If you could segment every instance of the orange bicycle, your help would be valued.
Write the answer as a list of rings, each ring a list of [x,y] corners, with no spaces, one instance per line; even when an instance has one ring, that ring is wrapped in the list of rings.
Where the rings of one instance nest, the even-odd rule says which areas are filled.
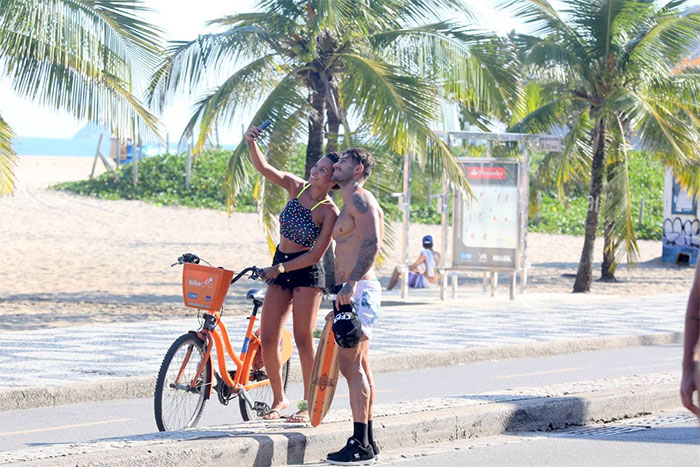
[[[268,412],[273,401],[273,393],[261,359],[261,342],[254,327],[258,312],[263,302],[264,292],[258,289],[250,289],[246,296],[254,302],[240,356],[235,355],[230,342],[227,329],[221,318],[223,314],[223,302],[230,286],[245,275],[254,280],[259,280],[261,270],[253,266],[245,268],[233,277],[234,271],[199,264],[201,258],[189,253],[181,256],[174,265],[183,264],[183,297],[185,305],[200,310],[200,329],[192,330],[176,339],[165,355],[157,377],[154,398],[154,408],[157,427],[162,432],[194,427],[200,419],[206,401],[210,398],[212,389],[216,392],[220,403],[226,405],[233,399],[239,396],[239,409],[244,420],[258,419]],[[283,385],[286,390],[292,346],[290,333],[284,329],[280,345],[283,363],[282,372]],[[227,370],[226,354],[236,366],[235,370]],[[213,349],[218,363],[218,372],[212,367]]]

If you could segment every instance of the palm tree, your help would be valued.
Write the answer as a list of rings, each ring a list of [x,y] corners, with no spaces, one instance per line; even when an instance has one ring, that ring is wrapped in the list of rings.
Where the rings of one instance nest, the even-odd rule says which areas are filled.
[[[222,28],[221,32],[203,35],[192,41],[173,43],[169,56],[154,76],[151,88],[153,105],[159,110],[178,95],[196,93],[219,72],[227,77],[197,101],[183,136],[197,135],[197,150],[203,148],[216,125],[229,123],[238,112],[252,107],[257,109],[251,123],[258,124],[267,118],[272,121],[267,143],[267,158],[276,166],[285,166],[287,159],[287,148],[302,135],[307,139],[306,174],[324,151],[336,150],[342,125],[343,146],[348,146],[365,135],[399,155],[415,154],[436,171],[446,170],[464,189],[466,183],[449,149],[429,127],[440,117],[442,99],[469,102],[477,111],[502,116],[517,98],[518,84],[512,58],[478,46],[492,37],[439,18],[451,14],[468,14],[459,0],[382,0],[361,2],[348,0],[260,0],[257,12],[228,16],[211,21],[210,25]],[[235,200],[235,195],[248,183],[251,172],[244,154],[247,149],[243,143],[235,150],[229,164],[226,181],[229,207]],[[263,199],[263,221],[269,233],[275,231],[274,208]],[[255,189],[260,193],[276,188],[263,184]]]
[[[160,58],[160,30],[139,17],[146,10],[141,1],[107,0],[0,0],[0,73],[10,78],[15,92],[19,95],[54,109],[67,111],[75,117],[106,125],[117,135],[158,134],[158,121],[133,94],[140,77],[146,77]],[[0,115],[0,194],[11,192],[14,186],[13,167],[17,157],[10,141],[15,135],[7,122]]]
[[[536,35],[515,35],[527,71],[540,89],[540,104],[513,127],[517,131],[547,131],[564,126],[569,130],[562,156],[549,155],[544,164],[551,169],[560,185],[575,176],[589,181],[589,207],[587,215],[584,242],[573,292],[588,292],[591,286],[593,253],[604,192],[606,196],[603,219],[605,242],[603,279],[611,279],[616,263],[615,253],[624,244],[629,261],[635,260],[637,252],[628,175],[627,152],[631,136],[636,144],[683,174],[686,184],[698,184],[693,166],[700,154],[697,144],[699,136],[700,75],[693,69],[672,72],[700,35],[700,15],[683,11],[686,0],[672,1],[657,8],[653,0],[562,0],[566,8],[563,16],[544,0],[508,0],[504,6],[515,9],[516,15],[537,27]]]

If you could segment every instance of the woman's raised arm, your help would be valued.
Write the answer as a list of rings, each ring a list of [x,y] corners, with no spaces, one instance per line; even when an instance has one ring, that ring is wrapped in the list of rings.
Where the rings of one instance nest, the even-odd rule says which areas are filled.
[[[257,126],[251,126],[245,134],[245,138],[248,146],[252,162],[256,170],[268,180],[286,190],[290,193],[296,192],[299,184],[303,184],[304,181],[290,172],[282,171],[268,164],[263,155],[256,141],[260,136],[262,132]]]

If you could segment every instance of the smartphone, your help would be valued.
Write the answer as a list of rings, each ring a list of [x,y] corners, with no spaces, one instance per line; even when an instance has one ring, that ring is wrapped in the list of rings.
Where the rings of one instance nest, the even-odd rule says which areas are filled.
[[[271,123],[272,122],[268,119],[267,119],[258,126],[258,129],[261,131],[265,130]]]

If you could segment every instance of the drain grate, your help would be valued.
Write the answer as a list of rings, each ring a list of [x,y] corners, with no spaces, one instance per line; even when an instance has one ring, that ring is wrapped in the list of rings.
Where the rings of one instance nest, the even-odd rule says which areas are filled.
[[[611,436],[647,430],[649,428],[636,426],[586,426],[584,427],[562,431],[556,434],[556,435],[564,437],[576,436],[585,437]]]
[[[653,415],[631,419],[623,421],[602,425],[589,425],[562,430],[551,433],[552,436],[567,437],[576,436],[585,437],[612,436],[647,430],[652,428],[695,420],[696,418],[693,414],[677,413],[671,414]]]
[[[666,425],[689,422],[696,419],[697,417],[691,413],[686,414],[682,413],[674,414],[656,416],[649,416],[617,422],[621,425],[632,426],[638,426],[650,428]]]

